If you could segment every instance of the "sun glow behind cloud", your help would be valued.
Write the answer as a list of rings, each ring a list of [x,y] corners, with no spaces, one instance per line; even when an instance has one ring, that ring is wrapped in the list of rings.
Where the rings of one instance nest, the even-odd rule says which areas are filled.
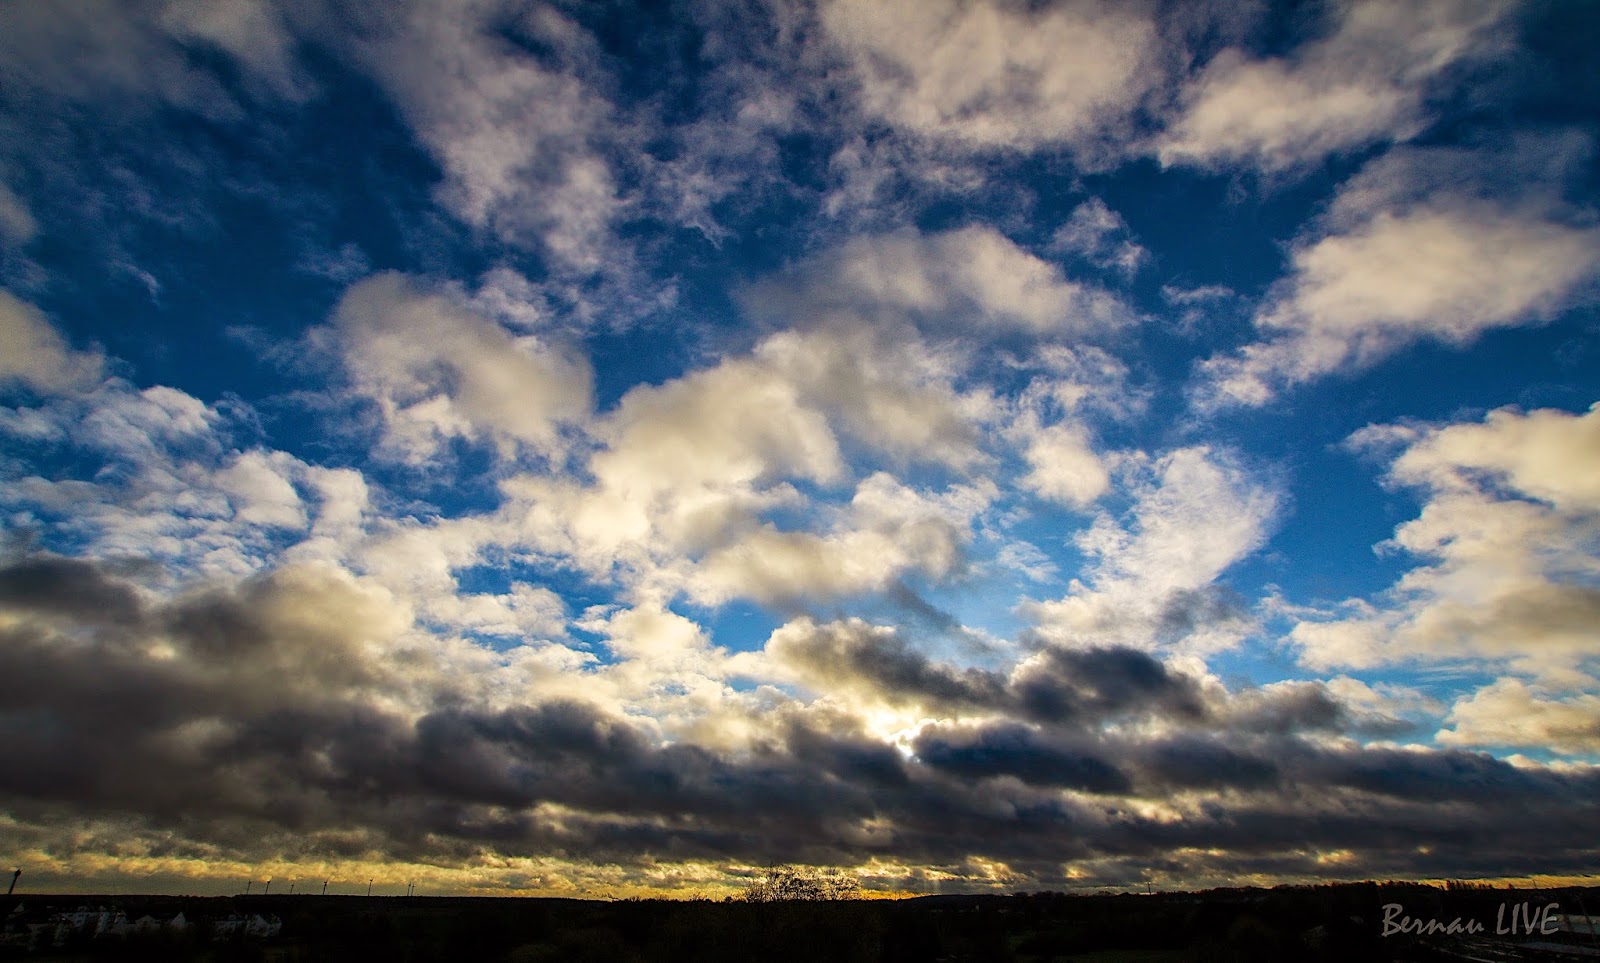
[[[1594,849],[1549,849],[1549,834],[1593,823],[1600,783],[1600,469],[1594,89],[1553,36],[1594,36],[1587,11],[1461,0],[1224,9],[1203,4],[692,2],[641,10],[505,1],[151,3],[0,9],[0,788],[7,796],[1,851],[42,888],[235,890],[247,879],[419,882],[419,892],[578,894],[729,893],[776,861],[850,867],[879,892],[1588,872]]]

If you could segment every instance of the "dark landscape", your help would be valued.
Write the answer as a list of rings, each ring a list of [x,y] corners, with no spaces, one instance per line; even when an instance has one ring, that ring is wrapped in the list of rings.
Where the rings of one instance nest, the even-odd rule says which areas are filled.
[[[408,963],[463,960],[628,963],[651,961],[1080,961],[1084,963],[1176,963],[1180,961],[1295,961],[1572,960],[1600,958],[1595,936],[1575,917],[1600,906],[1600,887],[1545,889],[1369,882],[1308,887],[1228,888],[1195,893],[943,895],[905,899],[751,902],[736,899],[595,901],[551,898],[284,896],[223,897],[36,895],[13,900],[0,959],[54,960],[289,961],[386,960]],[[59,945],[27,946],[25,918],[36,923],[82,907],[165,921],[182,912],[188,925],[113,936],[74,931]],[[1415,922],[1479,921],[1486,932],[1473,935],[1406,932],[1383,936],[1385,907],[1395,903]],[[256,917],[282,925],[277,935],[218,934],[216,921]],[[1537,914],[1551,903],[1559,904],[1546,924]],[[1533,915],[1530,926],[1515,908],[1525,905]]]

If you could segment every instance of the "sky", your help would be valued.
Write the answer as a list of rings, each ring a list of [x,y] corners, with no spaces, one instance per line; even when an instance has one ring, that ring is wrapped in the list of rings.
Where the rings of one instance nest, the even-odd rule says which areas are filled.
[[[20,890],[229,893],[272,879],[343,891],[603,895],[732,893],[777,864],[839,867],[881,893],[1185,888],[1373,878],[1573,877],[1600,867],[1600,67],[1600,9],[1560,0],[1360,0],[1318,3],[1000,0],[684,0],[648,5],[510,0],[68,0],[0,5],[0,862],[23,869]]]

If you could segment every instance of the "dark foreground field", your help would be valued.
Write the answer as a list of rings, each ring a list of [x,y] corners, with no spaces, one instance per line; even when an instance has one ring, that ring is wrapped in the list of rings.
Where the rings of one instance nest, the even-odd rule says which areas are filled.
[[[253,961],[503,961],[507,963],[673,961],[1077,961],[1088,963],[1155,963],[1165,961],[1546,960],[1600,960],[1598,940],[1585,932],[1495,933],[1515,920],[1530,930],[1516,908],[1526,904],[1534,914],[1554,901],[1565,915],[1600,910],[1600,888],[1553,890],[1441,889],[1413,884],[1369,883],[1306,888],[1236,889],[1153,895],[1085,895],[941,896],[902,900],[770,903],[483,898],[263,896],[224,898],[37,895],[15,897],[2,907],[10,915],[0,959],[48,960]],[[95,937],[76,929],[59,944],[36,938],[28,948],[26,921],[44,921],[81,907],[122,912],[121,920],[147,920],[145,931]],[[1399,919],[1394,903],[1416,924],[1479,921],[1483,934],[1383,933],[1386,915],[1392,927]],[[257,919],[282,926],[275,935],[217,934],[224,920]],[[188,927],[153,926],[182,912]]]

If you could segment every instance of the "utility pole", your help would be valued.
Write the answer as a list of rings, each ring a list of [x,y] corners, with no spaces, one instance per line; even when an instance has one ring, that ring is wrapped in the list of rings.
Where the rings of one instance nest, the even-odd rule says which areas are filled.
[[[291,885],[290,895],[294,894],[295,883],[292,880]]]
[[[248,879],[245,894],[246,896],[250,895],[251,885],[252,887],[253,881]]]
[[[269,879],[266,883],[264,890],[264,895],[270,894],[270,886],[272,881],[269,877]]]
[[[369,884],[367,892],[367,896],[370,897],[371,895],[373,880],[369,879]]]
[[[325,896],[327,889],[328,885],[328,881],[325,880],[322,888],[321,895]]]
[[[12,895],[14,891],[17,882],[20,877],[22,871],[18,868],[14,870],[14,872],[7,893],[8,897]]]

